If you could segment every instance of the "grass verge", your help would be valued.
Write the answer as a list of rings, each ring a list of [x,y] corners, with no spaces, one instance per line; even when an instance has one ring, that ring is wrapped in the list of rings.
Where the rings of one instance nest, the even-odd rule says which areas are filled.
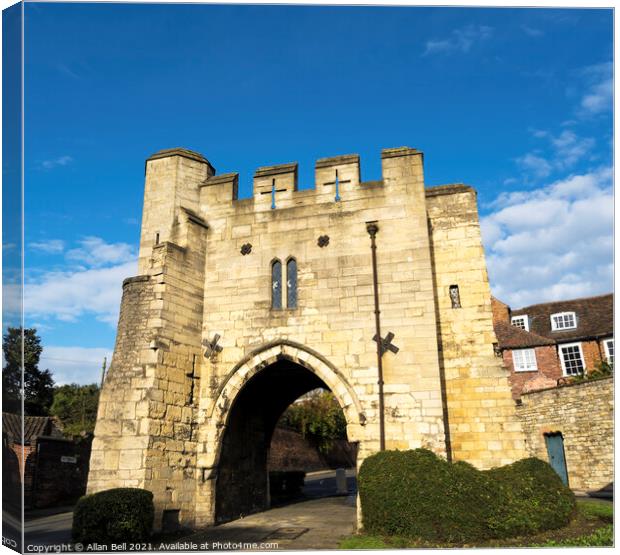
[[[449,547],[553,547],[576,546],[613,546],[613,504],[579,499],[577,503],[577,509],[573,518],[568,526],[555,530],[551,530],[534,535],[502,540],[491,540],[474,544],[432,544],[411,538],[379,536],[360,534],[343,539],[339,546],[340,549],[380,549]]]

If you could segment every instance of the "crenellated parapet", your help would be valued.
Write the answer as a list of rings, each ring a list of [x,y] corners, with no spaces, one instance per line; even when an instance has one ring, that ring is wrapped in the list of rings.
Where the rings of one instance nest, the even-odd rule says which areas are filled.
[[[382,150],[382,179],[370,182],[362,182],[359,154],[351,154],[322,158],[316,161],[314,189],[298,189],[298,163],[294,162],[261,167],[256,170],[253,177],[253,196],[249,199],[238,199],[238,190],[239,178],[238,173],[229,173],[221,175],[211,174],[199,185],[201,205],[216,210],[226,207],[233,209],[240,203],[244,209],[249,201],[257,212],[295,207],[301,204],[320,204],[354,200],[367,195],[369,190],[376,190],[388,183],[402,177],[412,176],[417,173],[422,178],[422,152],[408,147],[401,147]],[[404,166],[410,166],[410,170],[403,170]]]

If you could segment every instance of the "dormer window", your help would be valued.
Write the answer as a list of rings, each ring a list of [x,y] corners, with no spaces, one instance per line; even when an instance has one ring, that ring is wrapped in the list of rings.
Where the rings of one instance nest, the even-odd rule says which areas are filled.
[[[576,316],[574,312],[564,312],[560,313],[552,314],[550,318],[551,320],[552,331],[557,331],[569,329],[573,329],[577,327]]]
[[[511,317],[511,324],[516,327],[520,328],[526,331],[529,331],[529,319],[527,315],[518,315],[520,316],[515,316]]]

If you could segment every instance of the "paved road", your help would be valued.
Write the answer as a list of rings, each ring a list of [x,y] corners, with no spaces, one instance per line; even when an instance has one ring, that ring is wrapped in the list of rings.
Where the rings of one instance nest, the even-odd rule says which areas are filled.
[[[67,544],[71,542],[72,510],[66,507],[43,511],[39,511],[27,514],[24,530],[25,545],[52,545]]]
[[[309,499],[336,495],[336,476],[335,471],[331,470],[321,471],[306,474],[305,483],[303,491],[305,497]],[[346,469],[347,483],[347,488],[349,493],[355,493],[357,490],[356,477],[356,473],[355,469]]]
[[[2,510],[2,529],[3,545],[17,551],[21,551],[21,509],[13,507],[8,510]],[[2,503],[7,503],[4,499]]]
[[[342,538],[354,533],[356,520],[355,495],[345,496],[316,498],[273,509],[201,531],[183,539],[189,542],[193,542],[195,547],[202,550],[254,550],[277,549],[284,550],[333,549],[337,548]]]
[[[179,542],[190,541],[199,544],[208,542],[210,549],[222,550],[239,548],[238,543],[277,544],[277,548],[295,550],[336,548],[341,537],[352,534],[355,527],[355,477],[353,472],[347,472],[349,492],[347,496],[335,496],[335,473],[331,471],[312,473],[307,476],[304,490],[306,500],[280,507],[195,533]],[[68,543],[70,539],[72,512],[64,508],[28,514],[25,531],[26,535],[26,544],[45,545]],[[166,546],[175,551],[183,550],[181,546]],[[613,500],[600,499],[600,503],[609,503]]]
[[[54,545],[70,543],[71,538],[72,511],[67,507],[27,513],[25,529],[25,545]],[[335,471],[328,470],[308,474],[304,489],[305,499],[318,500],[334,495],[336,491]],[[307,507],[308,513],[315,515],[315,519],[323,510],[332,511],[326,508],[329,504],[320,503],[316,504],[295,503],[252,516],[245,519],[259,517],[263,515],[273,515],[264,518],[273,517],[276,527],[286,513],[289,507],[296,507],[291,513],[296,515],[295,522],[299,521]],[[349,492],[355,492],[355,477],[354,470],[347,470],[347,481]],[[348,514],[347,509],[342,509],[341,505],[345,503],[345,497],[335,498],[336,512],[343,511]],[[229,534],[234,522],[218,527],[229,526],[224,534]],[[266,524],[266,529],[271,532],[273,526]],[[314,512],[316,507],[324,507],[318,510],[319,514]],[[354,507],[352,513],[354,519],[355,511]],[[323,517],[330,512],[324,512]],[[355,498],[353,494],[353,508]],[[314,537],[312,533],[309,537]]]

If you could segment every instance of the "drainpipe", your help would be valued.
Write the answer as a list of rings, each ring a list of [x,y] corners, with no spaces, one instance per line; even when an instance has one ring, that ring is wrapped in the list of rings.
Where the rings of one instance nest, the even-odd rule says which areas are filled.
[[[380,317],[378,286],[376,247],[376,235],[379,229],[376,221],[368,222],[366,228],[370,236],[371,242],[372,263],[373,275],[375,326],[376,324],[378,377],[379,399],[380,447],[381,451],[385,450],[385,429],[384,400],[382,356]]]

